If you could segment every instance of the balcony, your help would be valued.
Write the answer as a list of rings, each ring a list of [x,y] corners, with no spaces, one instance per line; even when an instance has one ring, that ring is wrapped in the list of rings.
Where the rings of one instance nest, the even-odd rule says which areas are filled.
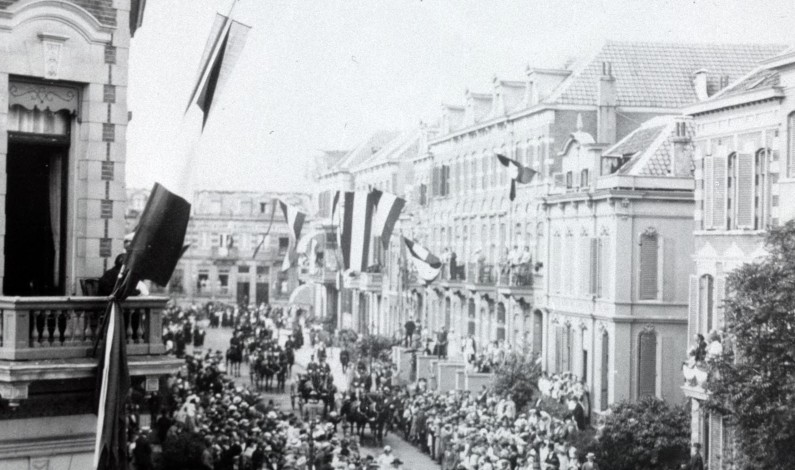
[[[709,376],[709,372],[707,364],[703,361],[697,362],[690,361],[682,364],[682,371],[684,379],[684,383],[682,389],[685,395],[692,398],[701,399],[705,399],[707,396],[705,389]]]
[[[362,273],[360,276],[360,280],[359,289],[372,292],[380,292],[382,287],[383,279],[383,273]]]
[[[97,360],[90,356],[108,303],[105,297],[0,297],[0,390],[14,390],[18,398],[26,398],[27,384],[33,381],[93,377],[95,373]],[[129,298],[123,304],[130,371],[131,375],[147,375],[156,376],[174,373],[183,362],[164,355],[165,349],[162,340],[162,313],[168,299],[164,297]]]
[[[495,286],[498,275],[497,268],[492,265],[480,263],[468,263],[466,280],[471,284],[486,286]]]
[[[239,259],[239,249],[236,247],[219,247],[215,246],[217,247],[212,247],[211,256],[214,261],[227,262],[233,262]]]

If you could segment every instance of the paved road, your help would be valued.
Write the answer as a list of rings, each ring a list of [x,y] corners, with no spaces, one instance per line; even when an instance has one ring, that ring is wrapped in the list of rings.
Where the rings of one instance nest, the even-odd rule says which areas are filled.
[[[441,467],[427,456],[395,434],[391,433],[384,438],[384,445],[388,445],[393,448],[393,453],[403,461],[403,468],[411,470],[437,470]],[[231,329],[208,329],[205,341],[205,348],[225,351],[228,346],[231,335]],[[339,361],[339,348],[334,348],[327,349],[331,370],[334,377],[334,382],[341,391],[347,390],[349,379],[342,371]],[[304,372],[313,352],[309,344],[308,336],[304,343],[304,347],[296,352],[296,362],[293,368],[293,376]],[[283,409],[290,409],[289,393],[281,394],[263,393],[263,397],[268,400],[272,399]],[[366,441],[362,447],[362,452],[377,457],[382,451],[381,447],[372,446]],[[241,368],[241,377],[234,380],[243,386],[249,384],[248,366],[244,363]],[[287,331],[283,330],[281,336],[282,343],[286,340]]]

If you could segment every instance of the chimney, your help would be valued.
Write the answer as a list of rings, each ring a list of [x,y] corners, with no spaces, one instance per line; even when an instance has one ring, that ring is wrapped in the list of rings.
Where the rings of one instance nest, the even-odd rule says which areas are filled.
[[[599,80],[598,87],[598,101],[597,142],[601,143],[612,144],[616,142],[616,106],[617,104],[616,81],[612,74],[612,64],[609,62],[602,62],[602,74]]]
[[[695,93],[698,100],[701,101],[706,100],[709,96],[707,88],[707,69],[701,69],[694,72],[694,76],[693,83]]]
[[[687,134],[687,123],[684,121],[675,121],[675,135],[672,140],[673,146],[673,157],[671,162],[671,166],[669,174],[676,177],[684,177],[691,176],[690,138]]]

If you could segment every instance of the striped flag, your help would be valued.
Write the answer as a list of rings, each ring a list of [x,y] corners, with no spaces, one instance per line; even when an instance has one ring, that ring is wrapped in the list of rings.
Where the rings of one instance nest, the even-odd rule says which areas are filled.
[[[231,75],[232,70],[245,44],[247,35],[250,27],[221,14],[217,14],[200,63],[198,78],[190,97],[186,111],[196,104],[203,113],[203,119],[202,128],[206,123],[215,98],[221,91]]]
[[[97,415],[98,415],[94,457],[94,469],[105,470],[127,468],[127,442],[125,405],[130,386],[130,382],[126,351],[126,339],[123,315],[121,307],[117,301],[113,301],[106,312],[105,329],[106,330],[104,351],[99,360],[97,382],[98,402]]]
[[[303,212],[298,211],[295,207],[289,205],[280,200],[278,201],[288,226],[289,232],[290,246],[283,262],[281,270],[285,271],[296,264],[298,258],[296,249],[298,241],[306,216]]]
[[[442,264],[438,257],[432,254],[425,248],[418,243],[403,236],[403,240],[411,257],[411,259],[417,270],[419,277],[423,280],[426,285],[430,283],[437,278],[442,268]]]
[[[393,194],[377,190],[373,190],[376,207],[376,211],[373,220],[373,228],[372,230],[373,236],[379,236],[384,250],[388,248],[390,238],[395,225],[406,202],[405,200]]]
[[[358,191],[354,192],[343,192],[334,197],[335,205],[332,213],[339,218],[339,244],[342,254],[344,269],[354,271],[362,272],[366,271],[373,234],[373,220],[376,210],[376,201],[377,197],[375,192]]]
[[[537,172],[534,170],[523,166],[517,161],[500,154],[495,154],[501,164],[509,169],[509,175],[511,179],[510,194],[509,194],[511,202],[515,199],[516,191],[516,184],[517,182],[525,184],[530,182]]]

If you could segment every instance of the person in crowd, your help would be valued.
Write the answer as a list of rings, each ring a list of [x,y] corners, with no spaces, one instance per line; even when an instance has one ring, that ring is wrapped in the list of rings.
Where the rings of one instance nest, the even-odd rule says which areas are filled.
[[[701,443],[694,443],[692,446],[692,452],[689,465],[689,470],[704,470],[704,461],[701,455]]]
[[[458,271],[457,256],[454,250],[451,250],[449,259],[449,263],[450,279],[455,281],[458,277]]]

